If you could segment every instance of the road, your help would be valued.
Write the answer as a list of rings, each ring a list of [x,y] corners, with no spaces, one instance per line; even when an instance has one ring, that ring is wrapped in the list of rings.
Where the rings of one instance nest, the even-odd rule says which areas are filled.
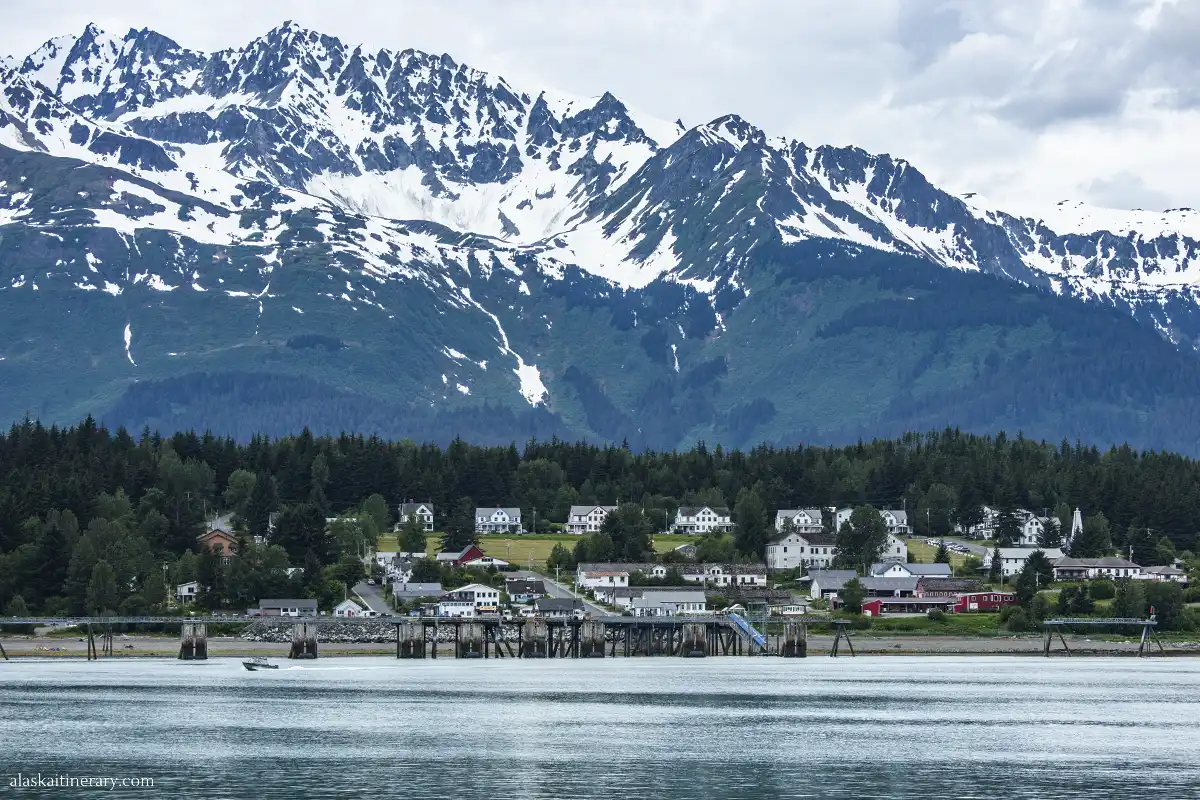
[[[548,593],[551,597],[570,598],[578,598],[587,610],[593,614],[604,616],[609,616],[613,613],[575,593],[565,586],[542,574],[526,570],[518,570],[515,574],[521,578],[537,580],[543,580]]]
[[[954,537],[944,537],[946,542],[953,542],[965,546],[973,555],[982,556],[989,554],[991,550],[978,544]]]
[[[392,613],[379,585],[369,585],[362,581],[355,585],[353,590],[367,605],[369,610],[386,615]]]

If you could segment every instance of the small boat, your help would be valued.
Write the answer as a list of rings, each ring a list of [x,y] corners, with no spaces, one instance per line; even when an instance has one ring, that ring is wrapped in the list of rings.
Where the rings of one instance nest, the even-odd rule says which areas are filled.
[[[278,669],[278,665],[272,664],[264,657],[254,657],[250,659],[242,662],[246,670],[255,671],[259,669]]]

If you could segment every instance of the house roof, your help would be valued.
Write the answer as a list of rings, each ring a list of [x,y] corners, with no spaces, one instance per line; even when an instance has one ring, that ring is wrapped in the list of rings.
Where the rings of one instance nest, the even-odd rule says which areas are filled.
[[[453,589],[447,590],[447,594],[455,594],[467,592],[477,592],[481,591],[498,592],[499,590],[494,587],[483,584],[473,583],[465,586],[459,587]]]
[[[423,583],[415,582],[403,583],[397,582],[393,584],[393,593],[396,595],[403,595],[413,597],[417,597],[426,596],[433,597],[441,595],[443,590],[440,583],[433,582]]]
[[[460,559],[473,549],[478,549],[477,544],[472,544],[456,552],[443,551],[437,554],[437,560],[442,561],[456,561]],[[482,550],[478,551],[482,554]]]
[[[535,600],[535,608],[540,611],[571,611],[577,608],[583,608],[583,603],[576,598],[539,598]]]
[[[476,507],[476,517],[489,517],[493,516],[495,512],[502,511],[506,513],[511,518],[519,518],[521,513],[519,508],[511,507]]]
[[[903,525],[907,525],[907,512],[903,510],[884,509],[879,511],[881,516],[891,514],[898,524]]]
[[[650,607],[663,604],[684,603],[706,603],[706,594],[700,590],[676,590],[672,591],[650,592],[645,593],[640,597],[634,599],[633,604],[637,607]]]
[[[954,592],[972,593],[982,590],[982,582],[975,579],[946,577],[926,577],[919,578],[919,585],[923,591]]]
[[[509,595],[520,594],[544,594],[546,590],[544,581],[540,580],[518,579],[510,579],[506,581],[506,590]]]
[[[777,543],[791,535],[797,536],[810,546],[836,546],[836,537],[834,534],[825,532],[802,532],[795,530],[789,532],[776,530],[771,533],[769,540],[770,543]]]
[[[678,515],[689,517],[693,517],[702,511],[708,510],[719,516],[729,516],[730,512],[727,507],[695,506],[681,506],[678,510]]]
[[[821,508],[810,508],[808,509],[782,509],[777,511],[776,518],[776,525],[781,524],[784,519],[793,519],[801,513],[807,514],[810,518],[814,518],[819,525],[822,520]]]
[[[999,548],[1000,554],[1002,559],[1026,559],[1032,553],[1041,550],[1050,560],[1062,559],[1064,556],[1060,548],[1016,547],[1013,548]]]
[[[316,610],[318,602],[314,599],[263,599],[259,601],[259,609],[276,608],[288,608],[309,609]]]
[[[406,515],[418,510],[423,507],[432,514],[434,511],[434,507],[432,503],[424,503],[418,502],[416,503],[404,503],[400,504],[399,508],[401,515]]]
[[[1172,575],[1185,575],[1184,571],[1172,566],[1152,566],[1148,567],[1144,567],[1142,571],[1149,574]]]
[[[569,513],[570,516],[584,516],[588,515],[593,511],[599,509],[608,512],[616,511],[617,506],[587,505],[571,505]]]
[[[352,599],[348,598],[339,603],[335,608],[335,610],[348,609],[352,608],[359,611],[365,610],[361,606]]]
[[[598,572],[626,572],[630,573],[639,572],[647,574],[654,568],[662,565],[645,562],[597,562],[593,563],[581,563],[577,565],[577,573],[583,573],[592,574]]]
[[[829,590],[835,591],[841,588],[845,583],[854,578],[858,577],[857,573],[853,570],[818,570],[810,572],[812,583],[816,584],[823,591]]]
[[[915,591],[920,578],[914,576],[909,577],[866,577],[861,579],[861,583],[868,591]]]
[[[877,576],[881,573],[886,571],[894,566],[899,565],[908,571],[912,576],[949,577],[952,573],[950,565],[941,563],[924,564],[920,563],[908,563],[897,561],[885,561],[872,564],[870,571],[873,576]]]
[[[1118,557],[1084,558],[1074,558],[1067,557],[1058,559],[1054,563],[1055,568],[1107,568],[1140,569],[1138,565],[1126,559]]]

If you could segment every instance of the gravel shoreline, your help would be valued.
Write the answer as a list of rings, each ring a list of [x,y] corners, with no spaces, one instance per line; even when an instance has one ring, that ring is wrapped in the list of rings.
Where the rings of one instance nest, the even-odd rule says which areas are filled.
[[[855,652],[865,655],[1005,655],[1042,656],[1045,639],[1039,635],[989,637],[927,636],[877,636],[861,633],[852,638]],[[359,631],[350,628],[371,623],[350,623],[346,629],[321,633],[319,653],[326,656],[371,655],[395,656],[394,634],[388,625],[387,638],[369,628]],[[242,637],[214,636],[208,639],[209,658],[261,655],[285,659],[291,638],[289,626],[284,637],[282,630],[248,630]],[[86,658],[86,643],[76,638],[5,636],[0,641],[10,658],[31,657]],[[114,638],[114,657],[177,657],[179,637],[135,635]],[[1137,654],[1138,641],[1111,641],[1078,636],[1066,638],[1072,655],[1119,656]],[[1168,637],[1162,641],[1167,654],[1173,656],[1200,656],[1200,642],[1174,642]],[[809,655],[825,655],[832,643],[832,636],[812,634],[809,638]],[[439,655],[453,655],[452,634],[447,630],[439,647]],[[1051,654],[1059,658],[1064,654],[1056,636]],[[843,644],[841,653],[850,654]]]

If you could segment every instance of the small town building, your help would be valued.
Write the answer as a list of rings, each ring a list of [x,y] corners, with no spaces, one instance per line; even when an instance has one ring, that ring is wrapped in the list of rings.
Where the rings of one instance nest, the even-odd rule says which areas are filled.
[[[802,566],[812,569],[823,569],[832,567],[836,552],[835,536],[820,530],[803,531],[794,529],[775,532],[768,541],[765,554],[767,568],[775,571],[796,569]]]
[[[229,531],[214,528],[202,534],[197,537],[197,551],[202,552],[206,549],[211,550],[213,554],[220,556],[223,562],[227,563],[231,557],[236,556],[237,538]]]
[[[444,551],[437,554],[436,559],[439,563],[444,563],[456,566],[462,566],[471,561],[486,557],[483,551],[476,545],[472,544],[458,551]]]
[[[980,592],[984,586],[980,580],[948,577],[920,577],[914,596],[919,597],[956,597],[961,594],[967,594]]]
[[[775,522],[776,531],[781,532],[785,530],[790,522],[792,530],[804,533],[820,533],[824,531],[821,508],[811,508],[809,509],[782,509],[777,511]]]
[[[895,561],[885,561],[872,564],[870,568],[870,577],[937,577],[948,578],[953,574],[949,564],[939,563],[924,564]]]
[[[343,617],[347,618],[365,616],[367,611],[352,599],[345,599],[334,608],[333,613],[333,617]]]
[[[175,587],[175,601],[180,604],[185,604],[195,602],[198,595],[199,585],[198,581],[192,581],[180,584]]]
[[[677,590],[642,593],[642,597],[634,598],[631,607],[635,617],[665,617],[701,613],[707,610],[707,601],[704,592],[700,590]]]
[[[506,581],[505,589],[510,602],[523,604],[545,596],[546,592],[545,581],[519,578],[511,578]]]
[[[264,616],[317,617],[317,601],[313,599],[261,599],[259,603],[259,609]]]
[[[1142,568],[1141,575],[1142,579],[1163,582],[1187,583],[1187,574],[1182,570],[1174,566],[1151,566]]]
[[[859,577],[854,570],[819,570],[810,573],[810,597],[815,599],[834,597],[845,583]]]
[[[1053,564],[1054,576],[1055,581],[1088,580],[1099,578],[1119,579],[1123,578],[1140,579],[1142,570],[1140,566],[1124,558],[1116,557],[1086,558],[1077,558],[1063,557],[1055,560]]]
[[[407,502],[401,504],[398,508],[397,518],[398,522],[396,528],[398,530],[407,524],[410,518],[416,518],[421,522],[425,531],[434,532],[434,507],[432,503],[417,503]]]
[[[438,598],[444,593],[441,584],[436,582],[406,582],[397,581],[392,584],[393,597],[399,602],[410,603],[428,598]]]
[[[445,592],[443,596],[443,601],[469,601],[473,604],[476,614],[485,613],[497,613],[500,605],[500,590],[490,586],[476,583]]]
[[[618,569],[608,570],[596,568],[585,571],[577,570],[577,585],[582,588],[590,590],[606,589],[629,586],[630,572]]]
[[[874,597],[864,600],[862,607],[862,615],[876,617],[888,614],[926,614],[932,610],[950,611],[955,603],[955,598],[920,598],[912,596],[894,596],[892,597]],[[835,607],[840,605],[840,601],[834,601]]]
[[[905,577],[865,577],[860,579],[868,597],[913,597],[916,593],[919,578],[912,576]]]
[[[485,555],[480,556],[462,562],[462,566],[469,568],[480,568],[485,569],[489,568],[502,569],[509,567],[509,562],[501,559]]]
[[[534,608],[536,616],[552,619],[569,618],[583,613],[585,608],[581,601],[575,598],[556,598],[545,597],[534,600]]]
[[[521,509],[513,507],[476,508],[476,522],[475,529],[477,533],[523,533]]]
[[[609,513],[616,511],[616,506],[574,505],[570,507],[566,526],[566,532],[574,534],[581,534],[592,533],[600,531]]]
[[[1062,550],[1057,548],[1017,547],[1011,548],[999,548],[1001,560],[1001,571],[1003,576],[1008,577],[1018,574],[1024,567],[1026,560],[1035,552],[1043,552],[1052,563],[1064,557]],[[990,566],[992,554],[985,555],[985,566]]]
[[[1016,602],[1015,593],[999,591],[985,591],[963,593],[956,596],[953,610],[960,613],[977,612],[987,612],[998,611],[1005,606],[1012,605]]]
[[[731,515],[729,509],[724,507],[709,507],[683,506],[678,509],[675,520],[671,527],[672,533],[703,534],[715,531],[726,532],[732,532],[733,526]]]

